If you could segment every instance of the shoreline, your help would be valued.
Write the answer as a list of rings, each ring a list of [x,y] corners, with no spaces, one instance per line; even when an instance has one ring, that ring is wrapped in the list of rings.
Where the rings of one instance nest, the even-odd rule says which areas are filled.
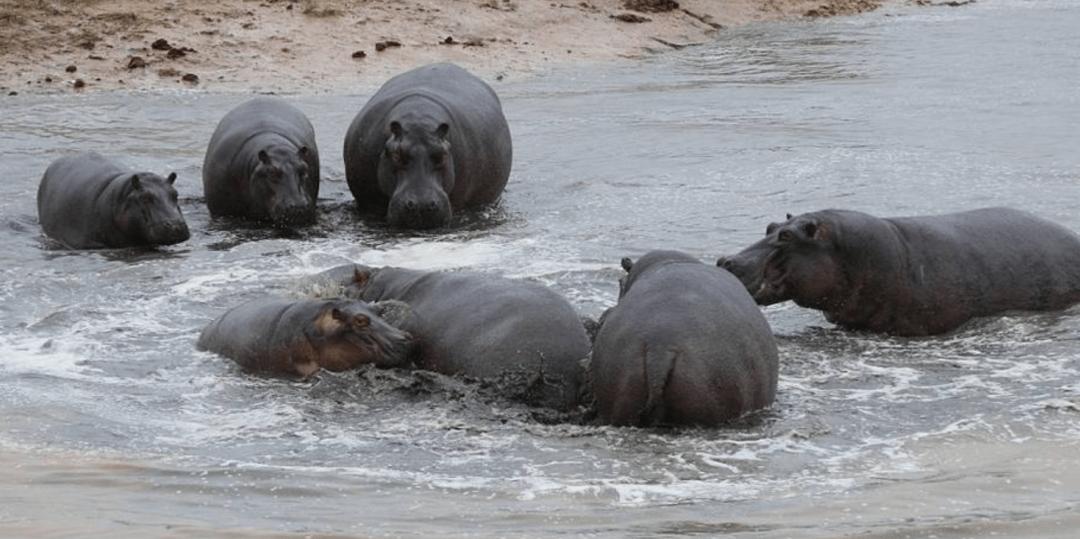
[[[10,45],[0,55],[0,95],[79,93],[107,90],[199,89],[222,92],[317,94],[373,90],[390,77],[415,66],[438,61],[452,61],[489,81],[527,78],[563,66],[639,58],[710,41],[726,29],[753,22],[808,19],[856,14],[879,8],[884,0],[686,0],[594,0],[564,3],[533,0],[366,0],[220,0],[211,6],[177,1],[156,3],[127,0],[62,0],[50,3],[0,0],[0,42]]]

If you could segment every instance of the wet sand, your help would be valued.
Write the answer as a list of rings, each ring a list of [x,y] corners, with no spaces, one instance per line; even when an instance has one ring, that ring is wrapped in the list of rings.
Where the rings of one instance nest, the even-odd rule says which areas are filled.
[[[215,91],[313,93],[343,93],[371,90],[392,74],[432,61],[453,61],[489,79],[514,79],[541,73],[553,66],[639,57],[712,40],[726,29],[753,21],[810,18],[852,14],[879,8],[881,0],[601,0],[578,1],[466,0],[380,0],[221,0],[213,3],[106,0],[35,2],[0,0],[0,91],[21,93],[198,87]]]

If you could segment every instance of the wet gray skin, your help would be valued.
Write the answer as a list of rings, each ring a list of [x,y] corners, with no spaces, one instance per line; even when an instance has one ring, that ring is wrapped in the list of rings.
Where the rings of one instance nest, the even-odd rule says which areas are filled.
[[[514,131],[514,175],[496,210],[457,211],[451,231],[405,234],[360,217],[345,178],[340,143],[350,118],[381,81],[338,96],[320,89],[291,99],[309,116],[318,133],[324,168],[317,223],[289,233],[210,217],[198,179],[208,138],[217,122],[247,96],[198,91],[72,93],[15,79],[19,96],[0,97],[0,459],[5,490],[0,519],[7,535],[142,538],[171,533],[188,536],[561,537],[752,537],[756,539],[862,537],[1073,537],[1080,526],[1080,415],[1080,305],[1060,312],[985,316],[946,336],[913,339],[839,329],[818,311],[784,301],[764,308],[781,357],[775,403],[755,422],[717,428],[651,429],[538,420],[544,409],[509,401],[487,384],[420,370],[361,368],[298,381],[243,375],[233,361],[194,348],[200,331],[230,307],[271,294],[302,298],[295,286],[314,273],[347,263],[480,273],[539,283],[555,291],[582,315],[595,317],[618,302],[619,259],[662,247],[709,260],[759,242],[769,221],[826,207],[854,207],[872,215],[934,215],[1006,203],[1080,231],[1079,3],[1072,0],[993,0],[952,9],[893,2],[866,16],[725,28],[712,43],[640,59],[492,81]],[[44,250],[33,197],[46,166],[74,148],[107,149],[135,170],[178,173],[179,204],[193,235],[188,242],[162,250],[66,251]]]
[[[38,217],[45,234],[69,248],[74,249],[169,245],[186,241],[191,236],[177,200],[177,192],[174,187],[177,176],[174,172],[166,178],[147,172],[132,172],[93,151],[57,159],[47,169],[39,185],[37,197]]]
[[[349,264],[328,270],[313,277],[314,282],[340,282],[345,296],[371,301],[397,300],[409,305],[410,315],[402,325],[420,341],[420,351],[416,362],[418,367],[449,375],[464,375],[489,380],[503,388],[508,397],[541,406],[567,411],[577,405],[583,371],[580,363],[589,354],[589,341],[582,322],[570,304],[555,292],[539,284],[471,272],[429,272],[391,267],[376,268]]]
[[[773,404],[776,392],[778,367],[777,347],[767,321],[738,281],[723,271],[704,264],[685,253],[673,251],[651,251],[634,263],[626,257],[621,264],[627,273],[620,281],[619,303],[604,314],[592,350],[589,372],[599,418],[606,424],[639,426],[717,426]]]
[[[735,274],[761,306],[792,300],[800,306],[823,311],[829,320],[850,328],[913,336],[946,333],[975,317],[988,316],[1014,310],[1033,311],[1059,310],[1080,302],[1080,237],[1070,230],[1029,213],[1007,208],[989,208],[945,215],[881,219],[858,211],[828,210],[787,217],[787,222],[770,224],[763,239],[735,255],[717,260],[717,265]]]
[[[212,215],[239,217],[283,227],[311,224],[315,219],[320,180],[319,158],[313,128],[307,118],[299,109],[278,98],[259,97],[238,105],[221,119],[208,145],[203,166],[203,183],[206,202]]]
[[[485,82],[456,65],[441,63],[424,66],[396,76],[383,85],[356,116],[346,134],[344,148],[346,175],[350,189],[359,206],[367,212],[383,213],[390,225],[401,228],[420,229],[444,227],[450,223],[456,210],[490,204],[499,198],[509,178],[512,158],[510,131],[497,95]]]
[[[411,335],[389,324],[379,316],[389,307],[396,309],[397,305],[370,304],[353,300],[291,300],[276,298],[262,298],[253,300],[228,310],[203,330],[198,341],[198,349],[214,352],[233,360],[246,370],[259,373],[308,377],[322,369],[339,372],[370,363],[380,367],[400,367],[410,364],[415,342]]]

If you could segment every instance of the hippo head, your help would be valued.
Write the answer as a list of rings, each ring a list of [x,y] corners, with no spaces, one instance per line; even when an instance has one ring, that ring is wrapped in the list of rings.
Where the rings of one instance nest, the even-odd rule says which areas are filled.
[[[296,149],[286,146],[270,146],[258,152],[257,159],[249,178],[250,199],[258,202],[259,206],[250,209],[256,218],[273,222],[279,226],[288,226],[309,223],[315,219],[315,194],[310,191],[311,180],[309,176],[312,172],[308,163],[311,150],[305,146]]]
[[[316,354],[318,365],[327,370],[338,372],[355,368],[362,364],[371,363],[381,367],[392,367],[405,365],[411,361],[416,342],[410,334],[387,323],[382,317],[384,311],[397,308],[395,304],[383,305],[379,303],[371,304],[353,300],[332,300],[313,319],[311,330],[305,333]]]
[[[436,123],[428,118],[406,114],[388,124],[389,133],[378,166],[378,176],[381,189],[389,195],[387,219],[392,226],[415,229],[437,228],[448,225],[453,214],[448,194],[452,191],[455,182],[454,165],[449,136],[450,126],[446,123]]]
[[[114,217],[115,226],[136,244],[151,245],[167,245],[179,243],[189,239],[190,233],[178,204],[178,195],[173,186],[178,175],[171,173],[166,179],[151,173],[136,173],[124,180],[126,184],[121,192],[123,198]]]
[[[733,256],[719,258],[716,264],[734,274],[743,284],[759,305],[767,305],[792,300],[804,307],[827,310],[845,294],[847,278],[843,270],[837,242],[838,227],[822,212],[794,216],[788,215],[786,222],[769,224],[766,230],[766,237]]]

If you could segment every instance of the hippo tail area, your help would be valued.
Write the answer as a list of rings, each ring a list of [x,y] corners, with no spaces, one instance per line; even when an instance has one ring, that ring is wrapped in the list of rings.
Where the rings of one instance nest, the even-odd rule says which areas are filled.
[[[643,379],[646,396],[645,402],[639,413],[638,424],[642,426],[655,426],[664,422],[666,416],[665,397],[665,392],[674,370],[679,355],[678,351],[670,348],[652,349],[647,348],[643,357]]]

